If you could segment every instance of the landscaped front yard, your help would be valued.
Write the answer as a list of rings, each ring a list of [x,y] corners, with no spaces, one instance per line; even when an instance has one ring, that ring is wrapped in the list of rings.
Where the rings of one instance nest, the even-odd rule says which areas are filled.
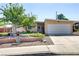
[[[19,39],[20,37],[20,43],[17,43],[16,40],[17,37],[11,37],[13,36],[9,37],[11,36],[4,37],[0,39],[0,48],[4,48],[13,47],[17,47],[26,46],[30,46],[43,45],[49,45],[53,44],[53,43],[48,36],[43,35],[45,34],[37,33],[33,33],[29,34],[20,34]]]

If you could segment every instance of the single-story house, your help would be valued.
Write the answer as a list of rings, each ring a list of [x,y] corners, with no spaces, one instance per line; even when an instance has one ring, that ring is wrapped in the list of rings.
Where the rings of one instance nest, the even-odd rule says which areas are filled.
[[[45,19],[45,21],[43,22],[42,21],[38,21],[36,22],[36,26],[33,27],[29,27],[27,28],[29,31],[32,31],[32,32],[39,32],[47,35],[64,35],[64,34],[72,34],[74,30],[74,24],[76,24],[76,23],[79,24],[79,22],[78,21],[70,21],[70,20],[55,20],[55,19]],[[22,31],[25,31],[25,29],[23,29],[23,27],[20,28],[17,28],[18,31],[22,32]],[[13,28],[6,28],[5,32],[8,32],[12,30],[8,30]],[[2,29],[0,29],[0,33],[2,31],[3,32],[4,29],[2,30]],[[12,31],[14,31],[14,29]],[[5,27],[4,27],[5,28]]]
[[[73,27],[75,23],[79,23],[79,22],[75,21],[65,20],[61,20],[49,19],[45,19],[45,21],[43,22],[35,22],[38,24],[33,28],[30,30],[34,32],[39,32],[43,33],[47,35],[61,35],[68,34],[72,34],[74,30],[74,27]]]

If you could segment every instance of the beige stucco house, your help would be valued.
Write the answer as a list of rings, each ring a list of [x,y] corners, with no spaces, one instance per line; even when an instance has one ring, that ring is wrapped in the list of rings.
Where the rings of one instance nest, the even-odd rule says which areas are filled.
[[[61,20],[49,19],[45,19],[45,21],[43,22],[37,22],[36,28],[35,26],[32,30],[31,28],[31,31],[45,33],[47,35],[58,35],[71,34],[73,33],[73,29],[75,29],[73,27],[76,22],[76,21],[65,20]]]
[[[45,23],[44,26],[45,30],[45,34],[50,35],[57,35],[68,34],[72,34],[73,30],[73,24],[76,22],[72,21],[64,20],[59,20],[49,19],[45,19]]]

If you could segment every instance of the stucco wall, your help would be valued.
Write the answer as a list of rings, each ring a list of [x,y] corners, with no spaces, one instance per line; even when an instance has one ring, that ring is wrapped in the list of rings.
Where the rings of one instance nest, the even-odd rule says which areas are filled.
[[[34,32],[41,32],[42,34],[42,29],[43,31],[42,27],[44,27],[44,22],[36,22],[36,26],[31,28],[32,29],[27,29]],[[38,31],[38,27],[41,27],[41,30],[39,29]]]
[[[11,29],[13,28],[0,28],[0,32],[11,32],[12,30]]]
[[[37,32],[37,24],[36,26],[31,28],[32,29],[28,29],[28,30],[33,32]]]

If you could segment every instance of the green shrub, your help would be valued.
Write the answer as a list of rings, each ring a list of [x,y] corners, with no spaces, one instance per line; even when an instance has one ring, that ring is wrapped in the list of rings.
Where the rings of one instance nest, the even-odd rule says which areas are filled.
[[[34,34],[29,35],[33,37],[37,37],[41,38],[45,37],[45,35],[41,33],[32,33]]]
[[[29,34],[34,32],[26,31],[28,32],[20,32],[20,34]]]

